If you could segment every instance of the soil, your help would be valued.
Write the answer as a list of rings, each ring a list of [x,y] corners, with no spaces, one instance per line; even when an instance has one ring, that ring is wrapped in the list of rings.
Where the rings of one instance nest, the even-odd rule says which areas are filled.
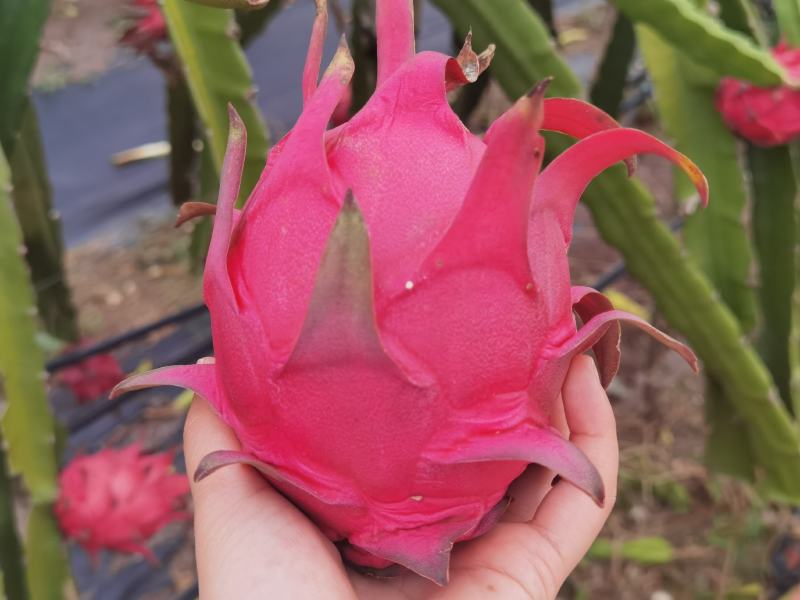
[[[123,22],[130,9],[128,0],[54,0],[50,17],[45,27],[39,60],[33,75],[33,83],[35,87],[49,89],[59,88],[69,83],[84,82],[94,79],[111,67],[118,58],[117,42],[124,26]]]
[[[188,247],[189,243],[188,227],[176,230],[171,221],[163,222],[149,220],[137,223],[138,235],[127,236],[131,241],[121,244],[112,236],[96,239],[67,252],[66,267],[75,305],[79,307],[79,322],[83,335],[93,339],[101,339],[146,324],[201,301],[201,282],[190,266]]]
[[[610,558],[598,550],[583,561],[562,591],[561,598],[604,598],[665,600],[689,598],[766,598],[769,550],[778,532],[800,531],[800,521],[787,510],[762,503],[744,484],[708,472],[704,465],[703,381],[676,358],[636,331],[624,331],[622,373],[611,389],[621,446],[620,494],[614,512],[600,537],[611,541]],[[133,243],[110,238],[96,240],[67,252],[67,274],[80,314],[81,328],[87,337],[100,339],[152,321],[201,300],[199,277],[188,268],[188,234],[163,222],[140,222]],[[118,20],[124,13],[124,0],[56,0],[42,46],[43,52],[35,77],[38,85],[84,80],[95,76],[114,63]],[[590,283],[618,260],[618,254],[599,239],[586,210],[579,208],[571,256],[574,282]],[[568,51],[599,51],[610,20],[604,9],[559,25]],[[644,158],[638,175],[656,192],[663,217],[670,218],[676,210],[671,198],[672,170],[660,161]],[[158,411],[147,414],[143,422],[119,432],[115,440],[160,439],[179,424],[180,414]],[[622,543],[649,537],[671,548],[671,556],[662,556],[661,564],[650,564],[643,553],[622,557]],[[190,534],[184,549],[169,567],[177,590],[187,589],[195,578]],[[508,103],[497,89],[492,89],[472,121],[487,122]],[[639,286],[624,277],[614,288],[653,314],[653,302]],[[656,312],[655,323],[664,326]]]

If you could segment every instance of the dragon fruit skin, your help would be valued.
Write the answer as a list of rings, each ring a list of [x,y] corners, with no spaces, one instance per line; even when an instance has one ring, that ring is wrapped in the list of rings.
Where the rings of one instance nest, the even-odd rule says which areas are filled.
[[[153,561],[155,557],[143,543],[169,522],[191,518],[189,514],[178,509],[190,488],[187,476],[172,471],[173,452],[143,455],[139,445],[135,444],[121,449],[106,448],[94,454],[80,456],[71,461],[59,476],[59,494],[54,510],[65,536],[75,540],[91,554],[96,554],[101,548],[140,554]]]
[[[722,80],[717,91],[716,105],[728,127],[755,145],[769,147],[786,144],[800,136],[800,90],[794,89],[784,86],[769,88],[758,87],[733,78],[727,77]],[[781,43],[773,49],[773,55],[793,79],[800,79],[800,50]]]
[[[616,310],[604,296],[588,288],[570,286],[567,255],[575,206],[589,181],[607,167],[640,153],[656,153],[682,166],[697,184],[702,200],[707,201],[706,179],[688,159],[643,132],[623,128],[597,108],[573,99],[544,99],[545,81],[500,117],[482,140],[468,132],[448,106],[446,91],[473,81],[487,65],[492,53],[474,54],[469,41],[456,59],[432,52],[414,53],[411,0],[378,0],[379,86],[366,106],[342,126],[326,132],[326,124],[349,84],[354,65],[342,45],[317,86],[325,10],[321,1],[304,76],[304,110],[292,131],[271,150],[265,171],[243,211],[234,210],[244,156],[246,131],[234,111],[217,208],[193,204],[182,211],[180,220],[217,211],[204,277],[205,298],[211,313],[216,360],[138,374],[117,387],[116,393],[156,385],[184,386],[205,397],[238,436],[243,451],[217,451],[203,460],[194,477],[199,480],[225,464],[251,464],[316,522],[352,563],[377,569],[397,563],[444,585],[453,543],[480,535],[496,522],[505,506],[508,486],[531,463],[543,464],[603,503],[603,482],[587,458],[551,426],[551,416],[572,357],[593,348],[605,386],[619,367],[619,320],[633,323],[677,351],[696,369],[696,359],[689,349],[632,315]],[[538,129],[557,130],[582,139],[539,174],[544,148]]]

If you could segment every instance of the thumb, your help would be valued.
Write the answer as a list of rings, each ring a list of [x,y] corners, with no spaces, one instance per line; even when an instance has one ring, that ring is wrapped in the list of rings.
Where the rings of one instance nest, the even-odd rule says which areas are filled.
[[[191,482],[195,511],[195,537],[198,577],[202,597],[206,600],[229,598],[263,598],[268,592],[276,597],[311,598],[320,593],[329,593],[331,598],[342,598],[352,595],[337,550],[299,510],[273,488],[255,469],[242,465],[232,465],[219,470],[200,482]],[[219,450],[242,450],[234,432],[222,422],[204,399],[196,396],[187,416],[184,432],[184,446],[187,468],[191,480],[200,460],[209,453]]]

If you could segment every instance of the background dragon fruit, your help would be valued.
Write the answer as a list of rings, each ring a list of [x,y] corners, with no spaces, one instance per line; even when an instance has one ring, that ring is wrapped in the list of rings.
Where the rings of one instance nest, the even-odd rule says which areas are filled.
[[[154,561],[155,557],[145,543],[156,532],[170,522],[188,518],[189,514],[178,509],[189,490],[189,484],[185,475],[173,472],[173,452],[143,455],[139,445],[135,444],[121,449],[106,448],[94,454],[77,457],[68,464],[59,476],[59,495],[54,510],[65,535],[76,541],[92,555],[102,548],[141,554]]]
[[[727,76],[721,82],[717,92],[717,107],[729,128],[754,144],[766,147],[786,144],[800,135],[800,90],[782,86],[770,88],[759,87]],[[794,80],[800,78],[800,50],[783,43],[774,48],[772,54]]]
[[[320,1],[303,79],[304,110],[292,131],[271,150],[265,171],[243,211],[234,210],[247,140],[244,128],[234,111],[217,208],[193,203],[184,209],[180,220],[217,211],[204,278],[204,294],[211,313],[215,360],[196,365],[169,367],[132,377],[117,388],[117,393],[152,385],[182,385],[205,397],[240,438],[242,452],[219,451],[204,459],[195,476],[199,479],[229,463],[253,465],[309,515],[352,563],[377,569],[397,562],[443,585],[453,544],[485,532],[502,515],[508,486],[531,462],[546,466],[603,503],[603,481],[586,457],[550,425],[571,357],[593,348],[604,385],[611,381],[619,365],[619,320],[633,323],[677,351],[696,369],[692,351],[638,318],[615,309],[605,297],[590,288],[570,286],[567,254],[575,205],[592,178],[611,165],[643,152],[659,154],[684,168],[707,201],[706,179],[688,159],[643,132],[620,128],[615,121],[588,104],[569,99],[544,99],[546,81],[513,105],[481,139],[471,134],[448,107],[447,91],[475,80],[491,59],[492,49],[478,56],[468,41],[456,59],[434,52],[415,53],[411,0],[378,0],[378,87],[367,105],[349,121],[331,131],[325,129],[353,74],[353,62],[343,45],[317,84],[327,13]],[[539,129],[558,131],[582,139],[539,173],[545,148]]]
[[[90,402],[109,392],[121,381],[125,378],[125,373],[116,358],[110,352],[91,356],[77,363],[61,370],[55,378],[56,383],[68,387],[78,402],[82,404]],[[65,353],[76,351],[86,348],[91,342],[85,340],[80,343],[69,346],[65,349]]]
[[[131,22],[120,39],[121,44],[126,45],[143,54],[153,54],[157,45],[168,38],[167,26],[157,0],[132,0],[131,9]]]

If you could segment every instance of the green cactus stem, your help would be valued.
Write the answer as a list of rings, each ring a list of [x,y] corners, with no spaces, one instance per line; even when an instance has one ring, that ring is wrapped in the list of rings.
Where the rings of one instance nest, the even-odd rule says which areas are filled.
[[[16,213],[22,230],[27,262],[30,268],[36,294],[39,316],[46,331],[57,338],[67,341],[75,341],[78,337],[78,324],[63,266],[63,244],[59,217],[52,206],[51,191],[35,109],[31,102],[27,102],[17,139],[9,159],[14,190],[12,196]]]
[[[51,513],[51,506],[57,494],[57,461],[55,445],[55,422],[48,405],[45,387],[44,355],[36,340],[37,325],[33,291],[27,266],[22,256],[23,237],[11,204],[11,173],[2,151],[0,151],[0,288],[3,292],[0,296],[0,369],[7,406],[0,423],[10,474],[20,476],[31,501],[24,555],[28,585],[33,598],[61,598],[67,572],[66,559],[59,534]]]
[[[583,197],[603,238],[622,253],[633,276],[651,292],[671,326],[682,333],[702,359],[708,373],[723,391],[721,409],[741,426],[740,443],[747,445],[755,464],[747,466],[745,476],[756,481],[764,495],[776,499],[800,502],[800,435],[781,401],[768,371],[752,347],[744,338],[736,316],[719,300],[719,295],[669,230],[657,217],[654,198],[640,183],[627,179],[624,169],[614,168],[596,180]],[[461,33],[473,27],[475,46],[496,42],[499,50],[492,65],[495,77],[510,97],[520,97],[536,80],[569,69],[556,53],[542,23],[521,33],[519,24],[539,19],[523,0],[502,0],[503,10],[488,11],[482,0],[434,0],[450,18]],[[582,96],[582,90],[572,74],[559,82],[559,77],[552,83],[557,95]],[[569,143],[563,140],[549,140],[551,151],[563,151]],[[520,61],[520,57],[535,56],[541,60]]]

